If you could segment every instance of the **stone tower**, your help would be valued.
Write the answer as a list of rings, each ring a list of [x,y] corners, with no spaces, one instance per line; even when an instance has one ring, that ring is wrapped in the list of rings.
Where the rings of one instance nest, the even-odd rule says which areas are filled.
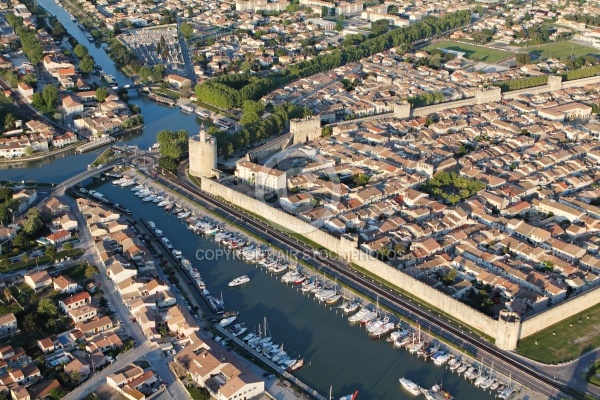
[[[212,177],[217,167],[217,142],[215,137],[207,134],[203,123],[198,135],[189,137],[189,170],[190,174],[196,177]]]
[[[319,116],[310,116],[312,117],[299,118],[290,120],[290,133],[293,134],[293,144],[305,143],[309,141],[315,140],[319,138],[321,134],[321,121]]]
[[[495,345],[499,348],[505,350],[512,350],[516,349],[518,340],[519,340],[521,323],[520,318],[516,313],[505,310],[500,310],[499,318],[497,322],[498,326],[495,339]]]

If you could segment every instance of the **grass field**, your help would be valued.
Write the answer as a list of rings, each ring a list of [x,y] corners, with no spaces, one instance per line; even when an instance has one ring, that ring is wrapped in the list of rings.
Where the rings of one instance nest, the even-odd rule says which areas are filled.
[[[574,57],[589,55],[596,56],[599,54],[598,50],[591,47],[585,46],[564,41],[546,45],[528,47],[526,51],[535,59],[540,57],[543,58],[561,58],[570,57],[572,53]]]
[[[548,364],[564,362],[575,359],[584,354],[596,348],[600,347],[600,304],[593,307],[550,327],[519,341],[517,349],[517,353],[534,360]]]
[[[465,53],[465,57],[471,59],[477,59],[489,63],[494,63],[515,55],[513,53],[506,51],[476,46],[450,41],[438,41],[425,47],[424,50],[443,49],[456,51]]]

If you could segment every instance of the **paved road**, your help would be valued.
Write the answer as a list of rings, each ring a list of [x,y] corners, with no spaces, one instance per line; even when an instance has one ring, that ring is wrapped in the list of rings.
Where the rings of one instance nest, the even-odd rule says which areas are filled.
[[[190,59],[190,55],[187,46],[186,41],[180,33],[179,38],[179,42],[183,58],[184,58],[185,66],[188,75],[187,77],[192,81],[195,86],[196,83],[196,77],[193,66]],[[177,29],[179,33],[180,25],[185,21],[181,18],[178,18],[177,25]]]

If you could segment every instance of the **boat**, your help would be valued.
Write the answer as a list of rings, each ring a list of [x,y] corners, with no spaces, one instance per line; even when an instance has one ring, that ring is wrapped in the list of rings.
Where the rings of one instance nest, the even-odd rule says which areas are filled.
[[[182,111],[188,113],[194,113],[195,109],[194,107],[188,104],[184,104],[186,105],[182,105],[181,108]]]
[[[355,299],[351,299],[353,300],[347,300],[339,307],[341,308],[343,313],[348,314],[350,314],[356,311],[360,307],[360,303]]]
[[[395,327],[395,323],[393,322],[388,322],[381,325],[375,330],[372,332],[370,332],[370,336],[374,339],[378,339],[388,334],[393,331]]]
[[[337,302],[342,296],[342,295],[338,293],[339,294],[335,294],[325,299],[325,303],[328,304],[333,304]]]
[[[234,322],[237,318],[237,315],[234,315],[227,317],[218,322],[221,327],[225,327],[229,325]]]
[[[211,116],[210,115],[206,110],[203,110],[199,108],[198,107],[195,111],[195,114],[201,118],[206,119],[207,119]]]
[[[371,312],[368,308],[364,307],[360,309],[359,312],[349,317],[348,320],[350,323],[354,323],[358,322],[365,316],[369,313]]]
[[[243,276],[238,277],[228,283],[229,288],[230,287],[234,287],[242,285],[249,282],[251,280],[250,279],[247,275],[243,275]]]
[[[358,395],[358,391],[356,391],[352,394],[351,394],[344,396],[341,397],[340,400],[356,400]]]
[[[459,374],[460,374],[464,373],[468,368],[468,366],[467,364],[463,364],[455,371]]]
[[[444,389],[441,388],[441,386],[436,384],[430,389],[429,390],[425,389],[421,389],[422,393],[424,394],[427,400],[453,400],[454,398],[449,392]]]
[[[400,378],[399,381],[403,388],[410,393],[415,396],[421,394],[421,389],[418,385],[411,381],[405,378]]]
[[[288,372],[293,372],[301,368],[304,364],[304,359],[299,359],[294,363],[288,368]]]

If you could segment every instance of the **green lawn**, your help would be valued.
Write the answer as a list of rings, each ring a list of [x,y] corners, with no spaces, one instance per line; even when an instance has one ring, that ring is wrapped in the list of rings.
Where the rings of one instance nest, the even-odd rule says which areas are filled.
[[[514,56],[514,53],[502,50],[488,48],[464,44],[452,41],[438,41],[425,47],[424,50],[443,49],[456,51],[465,53],[465,57],[470,59],[474,58],[489,63],[494,63],[507,58]]]
[[[596,348],[600,347],[600,304],[599,304],[584,311],[557,324],[551,326],[537,333],[519,341],[517,349],[517,353],[534,360],[548,364],[564,362],[575,359],[584,354]]]
[[[564,41],[556,43],[538,46],[531,46],[527,48],[527,52],[534,58],[538,57],[545,58],[561,58],[570,57],[572,53],[574,57],[589,55],[596,56],[598,55],[598,51],[591,47],[585,46]]]

